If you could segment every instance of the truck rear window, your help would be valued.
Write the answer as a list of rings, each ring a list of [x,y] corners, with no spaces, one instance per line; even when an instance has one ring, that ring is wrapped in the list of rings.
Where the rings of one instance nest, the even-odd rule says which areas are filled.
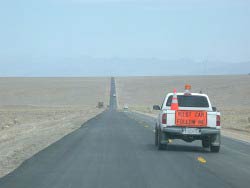
[[[190,96],[183,95],[179,95],[177,96],[178,100],[178,103],[180,107],[209,107],[208,101],[206,97],[202,96],[196,96],[188,95]],[[174,96],[169,96],[169,98],[168,98],[166,106],[171,106],[172,98]]]

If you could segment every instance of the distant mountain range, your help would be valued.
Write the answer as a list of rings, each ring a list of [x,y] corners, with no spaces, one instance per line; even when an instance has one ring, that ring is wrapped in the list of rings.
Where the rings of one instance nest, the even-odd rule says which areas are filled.
[[[72,76],[112,76],[110,75],[119,76],[157,76],[180,75],[210,75],[233,74],[246,74],[250,73],[250,61],[246,62],[237,62],[233,63],[225,62],[212,62],[208,61],[198,62],[189,59],[171,60],[165,60],[154,58],[92,58],[88,57],[70,58],[49,58],[42,57],[38,58],[32,58],[28,59],[16,58],[9,58],[4,62],[0,60],[0,76]]]
[[[120,68],[119,69],[123,68],[128,73],[134,75],[173,75],[210,75],[233,74],[246,74],[250,73],[250,62],[239,62],[235,63],[225,62],[208,62],[210,61],[197,62],[190,60],[184,60],[186,59],[178,60],[163,60],[157,59],[151,58],[153,59],[123,59],[111,60],[113,65],[118,64]],[[113,69],[116,70],[115,66]]]

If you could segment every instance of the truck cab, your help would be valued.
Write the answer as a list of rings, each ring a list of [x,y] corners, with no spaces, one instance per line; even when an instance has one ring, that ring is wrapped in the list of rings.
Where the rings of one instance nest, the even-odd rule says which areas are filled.
[[[188,90],[184,90],[186,91],[182,93],[168,93],[165,98],[163,102],[156,122],[155,129],[155,145],[160,149],[165,149],[169,143],[169,139],[181,139],[187,142],[191,142],[195,140],[201,140],[202,146],[205,148],[210,148],[211,152],[219,152],[220,148],[221,141],[220,137],[220,112],[217,111],[215,107],[212,107],[209,97],[205,94],[197,93],[192,93]],[[173,110],[171,107],[173,96],[177,97],[178,105],[178,109]]]

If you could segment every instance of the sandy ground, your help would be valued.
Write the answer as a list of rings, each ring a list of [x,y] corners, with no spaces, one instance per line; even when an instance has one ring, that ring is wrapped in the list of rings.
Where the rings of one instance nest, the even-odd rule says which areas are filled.
[[[221,120],[223,129],[227,131],[227,136],[230,136],[234,134],[243,134],[250,138],[250,102],[249,98],[250,94],[250,75],[232,75],[228,76],[199,76],[165,77],[122,77],[116,78],[116,83],[119,102],[119,107],[122,108],[126,103],[130,109],[150,114],[155,116],[158,112],[152,110],[152,106],[155,104],[161,105],[162,101],[167,93],[172,92],[175,87],[180,92],[184,91],[184,85],[188,83],[192,85],[192,91],[197,93],[201,91],[209,95],[212,105],[217,107],[217,109],[221,112],[222,116]]]
[[[25,160],[29,158],[52,143],[80,127],[85,122],[103,111],[105,109],[96,109],[98,101],[103,101],[106,106],[109,101],[109,92],[110,78],[0,78],[0,164],[0,177],[1,177],[12,171],[17,167]]]

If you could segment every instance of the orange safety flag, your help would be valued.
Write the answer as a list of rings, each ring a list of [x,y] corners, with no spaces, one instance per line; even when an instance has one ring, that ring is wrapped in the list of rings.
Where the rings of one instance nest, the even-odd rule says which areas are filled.
[[[178,103],[177,92],[175,88],[174,90],[172,99],[171,108],[169,109],[174,110],[178,110],[179,108]]]

